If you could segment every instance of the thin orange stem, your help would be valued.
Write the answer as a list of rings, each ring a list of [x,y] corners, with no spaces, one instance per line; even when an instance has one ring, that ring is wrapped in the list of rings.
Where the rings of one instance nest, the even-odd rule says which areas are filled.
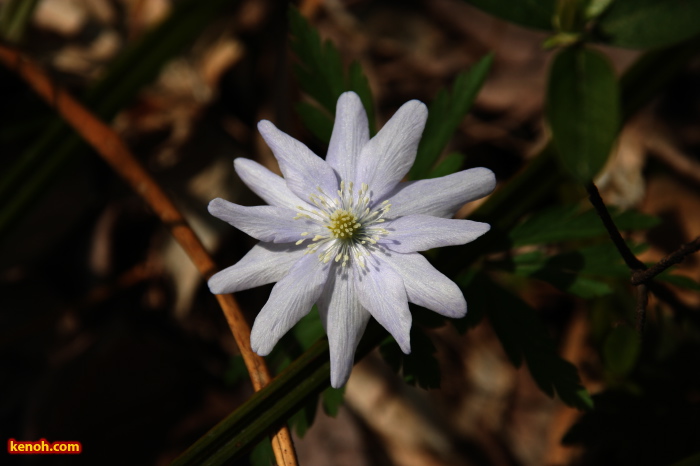
[[[41,69],[14,49],[0,45],[0,61],[22,78],[80,134],[83,139],[137,192],[159,217],[191,259],[203,277],[207,279],[218,269],[198,238],[175,205],[130,151],[118,134],[95,116],[64,89],[54,84]],[[233,295],[216,295],[246,365],[256,392],[269,383],[271,376],[264,359],[253,352],[250,346],[250,328]],[[283,427],[275,435],[271,443],[279,465],[293,465],[297,464],[291,437],[287,428]]]

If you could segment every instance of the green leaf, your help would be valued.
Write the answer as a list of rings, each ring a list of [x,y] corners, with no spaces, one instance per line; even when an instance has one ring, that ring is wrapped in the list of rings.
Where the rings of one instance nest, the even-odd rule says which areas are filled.
[[[615,223],[619,230],[622,231],[647,230],[661,224],[661,219],[657,217],[634,210],[628,210],[621,212],[617,209],[613,207],[608,208]]]
[[[443,327],[446,323],[445,317],[440,315],[435,312],[409,302],[409,307],[413,320],[413,325],[418,325],[423,328],[427,329],[431,329]]]
[[[409,179],[421,179],[425,177],[453,135],[459,124],[469,111],[478,92],[483,84],[493,62],[493,54],[489,54],[476,63],[470,70],[460,73],[455,80],[451,94],[442,89],[429,107],[429,114],[421,140],[419,144],[415,162],[409,174]]]
[[[245,364],[241,355],[237,355],[232,357],[229,361],[229,365],[224,373],[223,377],[224,383],[228,386],[233,386],[238,383],[248,378],[248,373]]]
[[[316,415],[318,398],[317,396],[312,396],[307,402],[305,406],[289,418],[288,422],[290,427],[300,438],[304,436],[313,423]]]
[[[360,96],[368,116],[370,132],[374,134],[374,115],[372,94],[367,79],[358,63],[352,63],[346,75],[340,54],[334,45],[328,40],[322,41],[316,29],[312,27],[295,7],[289,7],[289,21],[291,36],[291,47],[298,59],[294,69],[299,84],[303,91],[316,101],[330,115],[334,115],[337,100],[344,91],[354,91]],[[321,119],[319,115],[312,115],[313,111],[306,107],[302,107],[302,117],[312,132],[324,141],[330,140],[330,133],[327,129],[328,124]],[[312,125],[322,125],[317,127]]]
[[[586,266],[586,257],[583,253],[575,252],[548,257],[540,252],[519,255],[514,257],[510,271],[516,275],[537,279],[547,282],[561,290],[583,298],[591,298],[603,296],[612,293],[612,288],[606,283],[597,278],[585,275],[582,271]],[[609,257],[610,266],[618,266],[619,258],[614,253]]]
[[[613,0],[590,0],[587,5],[585,9],[585,18],[589,20],[597,18],[601,15],[609,8],[611,4],[616,2]]]
[[[557,0],[556,11],[554,19],[554,25],[559,33],[572,33],[576,34],[580,32],[584,29],[585,23],[584,19],[586,2],[581,0]]]
[[[641,351],[641,340],[638,333],[633,329],[624,325],[620,325],[612,330],[605,341],[602,350],[604,360],[607,368],[616,376],[623,377],[630,373],[633,370]]]
[[[270,441],[268,439],[264,439],[264,440],[260,442],[254,447],[249,456],[250,466],[275,466],[275,458]]]
[[[613,290],[610,285],[604,282],[599,279],[584,275],[574,267],[570,268],[568,264],[561,263],[572,258],[570,257],[555,256],[532,270],[532,266],[521,267],[517,267],[514,272],[517,275],[526,276],[530,278],[537,279],[547,282],[559,289],[585,299],[600,297],[610,294]]]
[[[486,252],[502,250],[508,246],[507,234],[523,217],[557,194],[557,190],[570,180],[563,176],[555,159],[555,151],[551,140],[518,174],[500,186],[494,193],[471,214],[470,219],[486,222],[491,225],[491,231],[478,240],[478,248],[473,243],[444,250],[438,254],[436,262],[441,270],[449,276],[457,276],[462,270],[475,262]],[[697,53],[700,43],[700,36],[678,45],[648,52],[643,55],[628,68],[620,79],[623,121],[628,120],[663,90]],[[470,309],[467,320],[474,314]]]
[[[509,231],[508,236],[512,242],[513,246],[519,246],[537,244],[543,244],[592,238],[607,235],[605,228],[596,213],[593,209],[582,210],[577,203],[563,206],[557,206],[543,210],[532,215],[527,219]],[[659,224],[660,219],[632,210],[621,212],[615,209],[611,209],[611,215],[620,231],[645,230],[651,228]]]
[[[565,168],[580,181],[585,183],[591,180],[606,163],[620,125],[620,114],[618,90],[614,72],[607,59],[600,52],[583,47],[575,46],[563,50],[555,57],[550,74],[548,86],[546,112],[559,158]]]
[[[665,47],[690,38],[700,33],[700,2],[696,0],[616,0],[609,7],[600,19],[596,32],[598,37],[605,43],[610,45],[633,48],[650,48]]]
[[[671,274],[671,273],[667,271],[656,276],[655,279],[666,282],[679,287],[684,288],[695,291],[700,291],[700,284],[694,280],[686,276],[682,275]]]
[[[332,417],[336,417],[338,413],[339,407],[343,404],[344,400],[345,386],[337,389],[332,387],[327,388],[322,395],[322,405],[325,413]]]
[[[514,366],[519,367],[525,361],[533,378],[541,390],[551,397],[556,393],[562,401],[568,405],[581,409],[590,409],[593,405],[591,398],[581,383],[575,366],[561,358],[557,353],[554,345],[534,310],[519,298],[500,286],[483,274],[475,274],[469,283],[463,280],[459,281],[470,303],[470,310],[476,308],[484,309],[506,353]]]
[[[334,118],[325,111],[310,103],[305,101],[297,103],[295,107],[303,122],[305,127],[309,129],[318,139],[327,144],[329,143],[332,133]]]
[[[305,316],[293,327],[292,334],[300,346],[302,351],[306,351],[321,338],[325,336],[325,332],[316,305],[314,305],[309,313]]]
[[[291,46],[299,61],[295,67],[295,73],[302,89],[320,103],[329,112],[334,113],[337,97],[344,91],[345,82],[340,54],[330,41],[322,41],[316,29],[311,26],[296,8],[289,7],[289,21],[291,37]]]
[[[491,265],[508,271],[518,276],[522,276],[541,280],[549,283],[561,290],[585,298],[591,298],[604,296],[610,294],[613,290],[607,282],[611,279],[629,279],[630,273],[613,244],[609,242],[580,248],[575,250],[549,256],[539,251],[530,252],[516,255],[509,260],[492,263]],[[638,253],[642,246],[630,244],[630,248]]]
[[[515,1],[509,0],[466,0],[467,2],[484,11],[507,21],[515,23],[526,27],[545,30],[552,30],[552,20],[554,16],[556,0],[519,0]]]
[[[463,165],[466,157],[462,154],[458,153],[452,153],[447,156],[434,168],[429,172],[426,178],[436,178],[449,175],[458,171]]]
[[[393,338],[388,338],[380,347],[380,351],[387,364],[397,373],[401,372],[405,382],[411,385],[417,385],[425,389],[439,388],[441,376],[438,362],[435,356],[436,349],[429,337],[420,327],[414,325],[411,329],[411,354],[403,354]]]
[[[361,100],[367,113],[371,137],[375,134],[375,122],[373,98],[369,82],[362,69],[361,65],[357,62],[352,62],[349,69],[348,82],[347,89],[355,91],[357,93]]]

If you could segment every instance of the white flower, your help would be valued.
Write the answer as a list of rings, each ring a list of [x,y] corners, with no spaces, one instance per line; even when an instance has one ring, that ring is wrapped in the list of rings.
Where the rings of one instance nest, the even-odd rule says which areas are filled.
[[[258,355],[267,355],[282,336],[317,304],[329,340],[332,386],[340,387],[347,381],[353,364],[354,353],[370,317],[374,317],[395,339],[404,353],[409,354],[411,318],[408,301],[449,317],[458,318],[466,315],[466,302],[458,286],[433,267],[418,251],[470,242],[489,230],[489,224],[450,219],[463,204],[489,194],[495,186],[494,174],[486,168],[474,168],[440,178],[400,183],[412,165],[427,116],[426,105],[416,100],[405,103],[375,137],[370,140],[366,113],[358,96],[348,91],[339,97],[335,122],[326,160],[319,158],[304,145],[281,131],[268,121],[261,121],[257,127],[277,159],[284,178],[278,176],[254,161],[239,158],[234,161],[235,170],[247,186],[270,205],[246,207],[215,198],[209,205],[210,213],[261,241],[236,264],[214,275],[209,281],[210,290],[215,294],[230,293],[276,282],[269,299],[255,320],[251,335],[251,346]]]

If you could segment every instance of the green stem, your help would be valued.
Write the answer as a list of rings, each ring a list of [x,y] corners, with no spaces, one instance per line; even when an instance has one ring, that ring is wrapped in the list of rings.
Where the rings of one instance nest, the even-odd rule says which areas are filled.
[[[200,465],[214,466],[230,464],[267,435],[273,427],[282,425],[289,417],[307,404],[310,396],[317,395],[329,386],[330,366],[328,342],[325,338],[316,343],[290,365],[266,387],[252,395],[247,401],[198,440],[173,462],[171,466]],[[361,359],[382,341],[388,334],[373,320],[368,327],[356,353],[356,360]]]

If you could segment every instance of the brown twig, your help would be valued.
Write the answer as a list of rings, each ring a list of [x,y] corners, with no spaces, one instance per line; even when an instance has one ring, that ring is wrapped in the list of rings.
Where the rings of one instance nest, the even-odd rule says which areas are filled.
[[[639,260],[631,251],[623,239],[603,201],[595,184],[591,182],[586,185],[590,201],[604,225],[611,239],[625,262],[633,274],[637,272],[646,270],[646,265]],[[646,309],[648,301],[648,290],[645,284],[637,286],[637,302],[635,323],[635,327],[641,335],[646,317]]]
[[[687,256],[699,250],[700,250],[700,236],[694,240],[681,246],[680,248],[663,258],[655,265],[645,270],[634,273],[631,282],[634,285],[638,285],[647,282],[667,269],[672,266],[683,261]]]
[[[639,260],[632,252],[627,245],[621,235],[607,209],[601,197],[597,188],[592,181],[585,187],[589,195],[589,199],[602,221],[611,239],[625,262],[630,269],[634,271],[646,269],[646,265]]]
[[[648,294],[651,282],[655,277],[673,265],[682,261],[689,255],[700,250],[700,236],[689,243],[683,245],[677,250],[662,259],[650,269],[634,255],[625,242],[610,215],[595,185],[591,182],[586,187],[591,202],[602,221],[612,240],[631,272],[631,284],[636,287],[637,302],[635,327],[640,334],[643,330],[646,318],[646,310],[648,303]]]
[[[156,182],[129,150],[126,145],[112,129],[96,117],[64,89],[54,84],[41,69],[14,49],[0,45],[0,61],[26,81],[35,91],[42,98],[60,114],[135,191],[139,194],[170,230],[172,234],[188,255],[204,278],[209,278],[217,269],[215,264],[181,213]],[[263,358],[254,353],[250,346],[250,328],[232,294],[215,295],[225,315],[231,331],[238,346],[251,378],[254,389],[259,390],[269,383],[271,376]],[[283,426],[275,435],[272,444],[277,461],[281,465],[296,465],[296,459],[294,449],[288,429]]]

